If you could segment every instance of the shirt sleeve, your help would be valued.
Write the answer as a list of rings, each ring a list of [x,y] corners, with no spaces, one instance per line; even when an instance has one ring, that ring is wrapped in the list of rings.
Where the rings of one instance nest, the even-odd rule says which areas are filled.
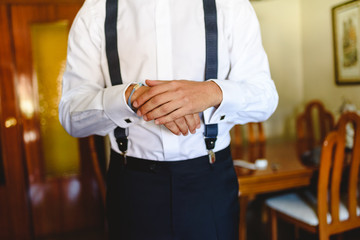
[[[255,13],[249,1],[245,0],[233,0],[234,4],[232,14],[232,28],[229,34],[229,45],[231,68],[228,78],[224,80],[216,79],[212,80],[220,87],[223,93],[223,101],[217,109],[211,108],[206,110],[205,116],[209,116],[207,120],[208,123],[219,123],[224,121],[239,124],[244,124],[248,122],[255,122],[264,121],[269,118],[276,108],[278,103],[278,95],[273,80],[271,79],[269,66],[267,57],[263,48],[259,24]]]
[[[104,21],[93,15],[94,9],[86,3],[81,9],[76,17],[70,30],[68,42],[68,48],[65,72],[63,76],[62,89],[62,95],[59,106],[59,118],[62,125],[69,134],[75,137],[85,137],[93,134],[102,135],[106,135],[118,126],[125,128],[139,121],[140,120],[132,110],[127,105],[125,98],[125,91],[131,83],[127,83],[119,85],[106,87],[105,74],[101,64],[102,60],[101,54],[102,48],[103,28],[99,24]]]

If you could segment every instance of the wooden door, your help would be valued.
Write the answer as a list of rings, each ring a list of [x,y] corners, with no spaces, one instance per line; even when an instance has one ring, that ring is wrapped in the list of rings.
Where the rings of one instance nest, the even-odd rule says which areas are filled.
[[[20,137],[21,127],[19,123],[19,114],[17,110],[16,94],[14,88],[14,70],[11,40],[9,17],[6,5],[0,5],[0,32],[2,33],[0,39],[0,135],[0,228],[0,239],[31,239],[32,235],[31,218],[29,208],[29,202],[27,196],[27,174],[24,167],[24,163],[21,149],[22,143]]]
[[[82,1],[76,0],[72,1],[62,0],[50,1],[44,0],[20,1],[1,4],[7,23],[1,21],[0,25],[6,25],[8,29],[9,54],[4,61],[13,63],[6,80],[14,85],[4,87],[13,90],[14,94],[6,97],[6,101],[12,102],[15,113],[16,126],[5,130],[12,130],[17,137],[18,143],[12,145],[13,150],[19,154],[19,163],[16,169],[23,173],[22,180],[20,174],[16,182],[24,186],[19,190],[23,195],[23,202],[19,203],[27,214],[28,221],[26,227],[28,236],[33,235],[35,239],[50,236],[89,229],[103,229],[104,217],[103,205],[90,158],[89,145],[89,139],[75,139],[69,136],[59,127],[55,94],[60,93],[61,83],[61,73],[63,66],[52,66],[47,63],[54,61],[59,61],[66,56],[66,37],[72,21],[81,6]],[[1,117],[6,119],[11,115],[6,108]],[[61,39],[51,46],[46,46],[57,36]],[[47,69],[51,69],[50,74],[58,71],[56,78],[48,75]],[[13,156],[3,154],[4,158],[3,162],[7,164],[7,158],[13,158]],[[2,163],[6,177],[5,164]],[[71,163],[64,167],[64,162]],[[25,238],[8,238],[12,239],[27,239]],[[1,38],[0,43],[5,42]],[[2,138],[6,135],[4,131]]]

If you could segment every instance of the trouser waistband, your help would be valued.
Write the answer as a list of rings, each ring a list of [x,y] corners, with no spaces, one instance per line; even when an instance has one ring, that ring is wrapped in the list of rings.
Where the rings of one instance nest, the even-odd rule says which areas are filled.
[[[112,164],[120,165],[132,170],[143,171],[147,172],[170,171],[183,169],[187,169],[190,167],[197,169],[203,167],[210,167],[213,165],[209,163],[209,156],[207,155],[191,159],[186,160],[172,161],[157,161],[138,158],[133,157],[129,156],[126,156],[126,165],[125,162],[124,156],[118,153],[111,149],[111,158]],[[216,162],[212,164],[217,164],[218,164],[227,160],[231,157],[230,146],[226,147],[226,148],[215,153],[216,158]]]

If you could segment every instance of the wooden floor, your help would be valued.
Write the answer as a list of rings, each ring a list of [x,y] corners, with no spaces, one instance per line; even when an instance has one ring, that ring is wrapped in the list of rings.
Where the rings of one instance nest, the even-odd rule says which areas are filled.
[[[107,240],[107,238],[106,238],[103,230],[94,230],[90,229],[88,230],[84,230],[80,232],[64,234],[56,236],[51,236],[39,238],[36,238],[36,240]]]

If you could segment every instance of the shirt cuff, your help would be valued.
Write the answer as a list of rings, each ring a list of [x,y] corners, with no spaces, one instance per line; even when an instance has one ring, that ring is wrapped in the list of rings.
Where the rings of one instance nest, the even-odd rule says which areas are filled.
[[[117,125],[122,128],[126,128],[140,121],[142,117],[138,117],[134,111],[128,106],[125,97],[125,93],[127,88],[134,83],[130,83],[125,85],[120,85],[109,87],[104,90],[104,94],[103,101],[104,110],[108,117]]]
[[[217,108],[213,107],[208,109],[204,111],[204,119],[206,124],[212,124],[224,122],[231,122],[236,118],[236,114],[232,114],[232,111],[237,111],[235,110],[239,108],[239,103],[240,105],[244,102],[243,101],[237,102],[235,104],[233,99],[239,99],[239,96],[235,97],[230,95],[234,92],[234,88],[233,83],[227,80],[220,80],[212,79],[211,81],[215,82],[220,88],[222,90],[223,94],[223,98],[221,103]]]

